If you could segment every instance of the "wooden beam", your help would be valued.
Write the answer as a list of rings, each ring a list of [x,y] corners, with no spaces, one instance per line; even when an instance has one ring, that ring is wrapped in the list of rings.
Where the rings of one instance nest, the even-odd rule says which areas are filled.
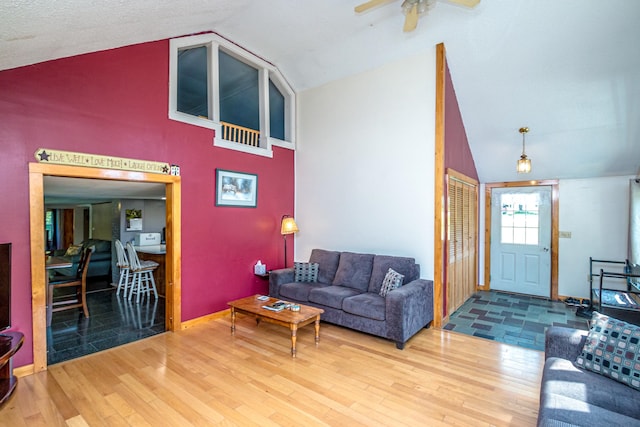
[[[444,261],[445,225],[444,211],[445,205],[444,201],[445,177],[444,159],[445,151],[445,86],[446,52],[444,44],[440,43],[436,47],[436,75],[435,114],[435,165],[434,184],[435,188],[434,195],[434,290],[433,294],[434,300],[434,317],[433,326],[442,328],[444,312]]]

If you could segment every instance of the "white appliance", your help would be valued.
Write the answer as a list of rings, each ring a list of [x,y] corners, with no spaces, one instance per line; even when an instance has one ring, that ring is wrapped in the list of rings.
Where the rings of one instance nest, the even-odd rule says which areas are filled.
[[[135,245],[140,246],[161,245],[161,233],[140,233],[136,236]]]

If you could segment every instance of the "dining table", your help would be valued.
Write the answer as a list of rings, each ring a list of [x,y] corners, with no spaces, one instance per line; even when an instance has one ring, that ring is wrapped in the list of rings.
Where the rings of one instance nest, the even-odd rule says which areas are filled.
[[[69,259],[61,257],[45,255],[45,290],[47,298],[46,314],[46,318],[47,326],[50,326],[52,317],[53,293],[49,285],[49,270],[61,268],[68,268],[72,267],[73,263]]]

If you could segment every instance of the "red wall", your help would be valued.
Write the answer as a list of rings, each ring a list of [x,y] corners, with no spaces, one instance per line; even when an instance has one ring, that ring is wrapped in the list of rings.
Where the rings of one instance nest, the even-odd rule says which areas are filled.
[[[281,268],[283,263],[283,245],[279,230],[281,215],[294,213],[294,151],[274,147],[274,158],[269,158],[213,147],[213,131],[168,120],[168,41],[165,40],[68,58],[0,72],[0,144],[2,156],[0,171],[0,242],[13,242],[12,283],[12,329],[25,333],[25,344],[15,358],[16,367],[33,362],[32,337],[28,181],[28,162],[35,162],[34,153],[39,147],[164,162],[180,165],[182,182],[182,321],[188,320],[225,309],[227,301],[255,293],[268,293],[268,282],[253,275],[253,265],[259,258],[270,268]],[[215,207],[215,168],[258,174],[258,208]],[[291,238],[288,253],[292,259],[293,243]]]
[[[445,167],[453,169],[467,176],[478,180],[477,172],[472,154],[469,147],[465,129],[448,65],[446,66],[445,93]]]

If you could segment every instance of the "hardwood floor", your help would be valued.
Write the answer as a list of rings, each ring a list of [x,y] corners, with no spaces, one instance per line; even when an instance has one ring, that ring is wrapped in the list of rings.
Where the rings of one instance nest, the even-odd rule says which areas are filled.
[[[297,359],[290,357],[290,330],[263,322],[258,326],[253,318],[238,315],[235,336],[231,336],[229,316],[174,333],[167,333],[49,367],[48,371],[20,378],[16,392],[0,410],[0,426],[113,426],[304,425],[420,426],[461,425],[532,426],[536,424],[540,380],[544,353],[438,329],[424,329],[400,351],[392,342],[324,323],[321,327],[319,346],[315,346],[313,326],[298,330]]]

